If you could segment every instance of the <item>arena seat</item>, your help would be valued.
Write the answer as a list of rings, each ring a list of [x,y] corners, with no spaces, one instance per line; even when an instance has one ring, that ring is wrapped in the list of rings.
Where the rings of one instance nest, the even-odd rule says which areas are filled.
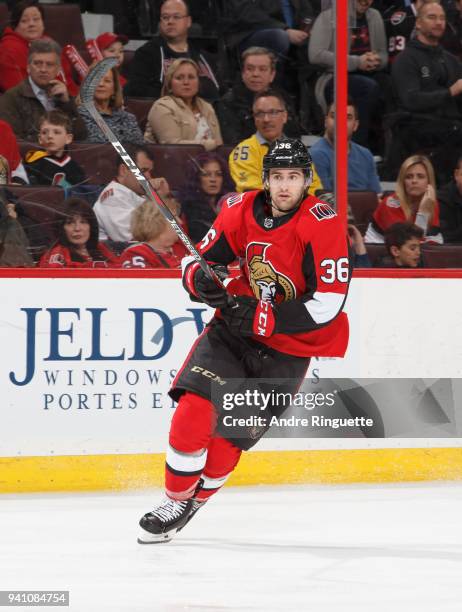
[[[425,267],[430,268],[462,268],[462,244],[447,244],[445,245],[425,245],[422,250],[422,254]]]
[[[134,114],[141,129],[143,133],[144,133],[149,112],[155,100],[151,98],[134,98],[128,97],[125,99],[126,109],[130,113]]]
[[[85,47],[85,37],[79,4],[45,4],[41,4],[44,10],[44,19],[46,26],[46,33],[63,47],[68,44],[72,44],[81,52]]]
[[[161,176],[167,179],[171,189],[175,190],[183,185],[185,178],[185,170],[187,161],[206,151],[202,145],[165,145],[151,144],[147,146],[154,156],[154,174],[157,178]]]
[[[116,152],[110,143],[98,144],[73,142],[69,147],[69,152],[71,156],[83,169],[88,180],[86,183],[96,185],[105,185],[115,176]],[[28,151],[33,150],[40,149],[40,146],[36,143],[24,141],[18,141],[21,155],[23,158]]]
[[[29,240],[30,246],[29,250],[34,259],[37,259],[40,254],[49,246],[56,236],[56,224],[64,207],[65,191],[59,187],[37,187],[13,185],[8,185],[8,189],[17,199],[19,217],[18,219],[23,227]]]
[[[377,194],[372,191],[348,191],[348,199],[355,221],[357,227],[363,234],[372,218],[372,215],[378,204]]]
[[[124,60],[121,69],[122,74],[123,74],[128,77],[128,68],[135,55],[135,51],[131,49],[126,49],[125,47],[124,52]]]
[[[88,184],[105,185],[113,179],[116,173],[116,163],[117,153],[110,143],[97,144],[81,142],[81,143],[74,142],[69,147],[69,152],[71,156],[83,169],[88,180]]]
[[[387,255],[387,251],[384,244],[365,244],[368,256],[372,266],[377,266],[381,259]]]
[[[72,157],[83,169],[88,179],[88,184],[105,185],[114,178],[116,170],[116,152],[110,143],[98,144],[73,142],[69,147],[69,152]],[[203,145],[169,145],[147,144],[147,148],[152,152],[154,159],[154,175],[165,177],[169,183],[172,189],[177,189],[183,184],[186,163],[189,159],[194,158],[205,151]],[[22,157],[28,150],[40,148],[38,144],[25,141],[18,141]]]
[[[227,162],[230,154],[234,147],[231,145],[229,145],[224,144],[217,147],[216,152],[218,154],[225,159],[226,163]]]
[[[0,3],[0,36],[3,31],[3,30],[9,23],[9,13],[8,8],[6,3]]]

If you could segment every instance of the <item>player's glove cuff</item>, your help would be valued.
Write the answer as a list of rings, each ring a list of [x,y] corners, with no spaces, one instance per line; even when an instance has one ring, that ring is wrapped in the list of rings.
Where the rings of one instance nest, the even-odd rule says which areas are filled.
[[[198,262],[191,258],[190,262],[183,260],[185,264],[183,268],[183,284],[193,300],[202,302],[214,308],[219,308],[228,304],[229,296],[225,289],[220,286],[203,271]],[[227,270],[225,266],[217,265],[212,265],[214,271],[221,280],[227,277]]]
[[[236,296],[235,299],[236,306],[223,308],[222,307],[221,314],[231,331],[242,336],[252,336],[269,337],[275,332],[276,324],[275,314],[271,303],[246,296]]]

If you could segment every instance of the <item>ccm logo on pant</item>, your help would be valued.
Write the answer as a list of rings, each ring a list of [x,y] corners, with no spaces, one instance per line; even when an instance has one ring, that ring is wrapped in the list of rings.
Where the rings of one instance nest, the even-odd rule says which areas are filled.
[[[217,375],[210,371],[203,368],[199,366],[193,366],[191,369],[192,372],[199,373],[208,378],[221,385],[222,386],[226,384],[226,381],[222,379]]]

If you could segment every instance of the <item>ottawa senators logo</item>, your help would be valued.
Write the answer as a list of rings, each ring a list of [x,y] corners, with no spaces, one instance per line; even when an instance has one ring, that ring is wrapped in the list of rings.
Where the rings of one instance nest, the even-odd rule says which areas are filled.
[[[322,202],[319,202],[311,208],[309,210],[316,218],[319,222],[320,221],[331,218],[336,216],[336,212],[326,203]]]
[[[248,245],[246,251],[246,259],[249,275],[249,279],[250,285],[254,294],[257,299],[274,303],[278,303],[295,298],[296,294],[296,290],[294,285],[290,279],[276,270],[271,263],[266,258],[266,251],[270,244],[266,243],[254,243]]]
[[[405,12],[401,11],[397,11],[392,14],[392,15],[390,19],[390,23],[394,26],[396,26],[403,22],[406,19],[407,15]]]

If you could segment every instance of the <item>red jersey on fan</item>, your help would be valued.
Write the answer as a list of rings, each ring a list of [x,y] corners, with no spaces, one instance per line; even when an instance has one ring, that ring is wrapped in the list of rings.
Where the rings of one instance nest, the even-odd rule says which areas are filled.
[[[236,257],[242,260],[241,275],[231,280],[227,287],[228,292],[235,295],[247,295],[277,304],[283,301],[295,300],[291,333],[275,334],[269,337],[255,336],[255,339],[281,352],[303,357],[308,356],[344,356],[348,342],[348,317],[342,310],[346,297],[350,276],[348,247],[346,234],[336,213],[326,204],[311,196],[306,197],[298,209],[292,213],[276,218],[272,217],[267,210],[264,191],[253,191],[229,197],[225,202],[214,224],[199,245],[199,249],[208,262],[229,265]],[[311,331],[296,332],[300,327],[300,313],[306,310],[317,323]],[[321,293],[323,298],[323,305],[318,301]]]
[[[184,246],[181,242],[176,242],[168,252],[158,250],[146,243],[137,243],[126,248],[120,256],[120,262],[123,268],[181,268],[181,260],[186,254],[186,250]]]
[[[119,267],[119,259],[110,249],[100,242],[98,245],[98,251],[101,257],[99,259],[88,257],[83,261],[78,261],[72,260],[70,249],[60,244],[56,245],[42,255],[39,263],[39,267],[54,268],[85,268],[108,267]]]
[[[383,198],[377,207],[373,214],[373,226],[382,234],[392,225],[399,222],[405,222],[409,221],[415,224],[416,218],[416,211],[409,220],[407,219],[399,201],[397,194],[394,193]],[[442,242],[440,238],[439,217],[439,204],[436,200],[433,217],[428,224],[428,229],[426,233],[426,241],[429,241]]]

